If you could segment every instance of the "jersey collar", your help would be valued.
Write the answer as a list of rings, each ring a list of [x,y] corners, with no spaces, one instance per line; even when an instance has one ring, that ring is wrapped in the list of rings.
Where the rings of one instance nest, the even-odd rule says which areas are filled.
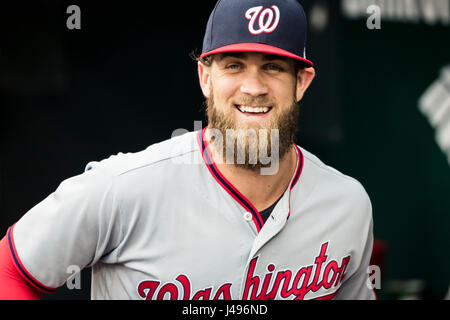
[[[197,140],[206,166],[213,177],[230,196],[242,206],[246,211],[252,213],[252,219],[259,234],[264,224],[264,223],[259,212],[248,199],[237,190],[222,174],[214,162],[210,153],[207,147],[207,143],[204,137],[207,126],[203,130],[199,130],[197,136]],[[294,144],[295,149],[297,153],[297,166],[289,187],[289,212],[287,218],[288,219],[290,215],[290,195],[292,190],[299,180],[303,167],[304,158],[303,154],[298,146]]]

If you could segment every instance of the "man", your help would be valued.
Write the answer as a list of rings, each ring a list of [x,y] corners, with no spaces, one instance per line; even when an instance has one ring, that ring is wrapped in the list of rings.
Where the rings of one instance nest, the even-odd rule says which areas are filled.
[[[300,101],[314,77],[313,65],[305,56],[306,20],[302,7],[296,0],[220,0],[214,9],[207,24],[202,53],[198,62],[198,72],[201,89],[207,100],[208,127],[151,146],[135,154],[119,154],[99,162],[89,162],[84,173],[64,181],[57,190],[23,216],[7,233],[0,246],[0,272],[3,285],[0,294],[2,298],[39,298],[38,292],[53,292],[67,280],[67,268],[92,266],[92,299],[374,299],[374,293],[367,285],[367,271],[373,243],[370,199],[357,181],[325,165],[315,156],[294,144]]]

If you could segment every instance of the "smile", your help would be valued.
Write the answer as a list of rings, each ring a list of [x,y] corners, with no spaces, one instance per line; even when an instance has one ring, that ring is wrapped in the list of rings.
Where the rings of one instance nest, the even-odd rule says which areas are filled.
[[[239,105],[235,105],[235,106],[240,112],[245,113],[250,113],[254,114],[267,113],[271,110],[271,107],[263,106],[251,106]]]

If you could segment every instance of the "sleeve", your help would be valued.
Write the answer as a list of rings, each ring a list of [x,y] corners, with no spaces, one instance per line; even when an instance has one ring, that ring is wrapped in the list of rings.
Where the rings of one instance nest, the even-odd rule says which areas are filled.
[[[368,270],[370,263],[374,241],[373,232],[372,208],[369,197],[367,195],[364,190],[364,205],[360,216],[364,219],[361,219],[360,228],[354,230],[361,230],[359,240],[360,238],[359,252],[356,256],[358,257],[358,261],[355,262],[357,266],[355,271],[347,277],[345,276],[342,284],[335,298],[337,300],[376,300],[377,298],[369,280],[369,274]]]
[[[114,177],[106,173],[101,166],[90,167],[82,174],[63,181],[53,193],[26,213],[19,221],[8,230],[10,245],[9,249],[16,267],[27,281],[40,291],[50,293],[62,286],[71,274],[68,269],[72,266],[77,266],[80,270],[95,263],[106,256],[113,261],[120,241],[121,232],[119,211],[114,188]]]
[[[39,291],[32,286],[21,274],[15,265],[10,254],[8,237],[6,235],[0,242],[0,300],[39,300],[40,296]]]

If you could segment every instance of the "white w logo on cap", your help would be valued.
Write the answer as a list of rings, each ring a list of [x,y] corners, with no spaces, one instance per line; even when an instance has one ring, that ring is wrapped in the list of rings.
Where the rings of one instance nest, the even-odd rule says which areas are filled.
[[[264,32],[266,33],[270,33],[274,31],[278,25],[280,17],[280,12],[278,7],[272,4],[271,8],[267,8],[263,10],[263,6],[259,6],[248,9],[245,14],[246,19],[250,20],[248,27],[251,34],[256,35],[260,34]],[[255,22],[259,16],[258,23],[259,29],[255,30]],[[265,19],[267,15],[267,19]]]

